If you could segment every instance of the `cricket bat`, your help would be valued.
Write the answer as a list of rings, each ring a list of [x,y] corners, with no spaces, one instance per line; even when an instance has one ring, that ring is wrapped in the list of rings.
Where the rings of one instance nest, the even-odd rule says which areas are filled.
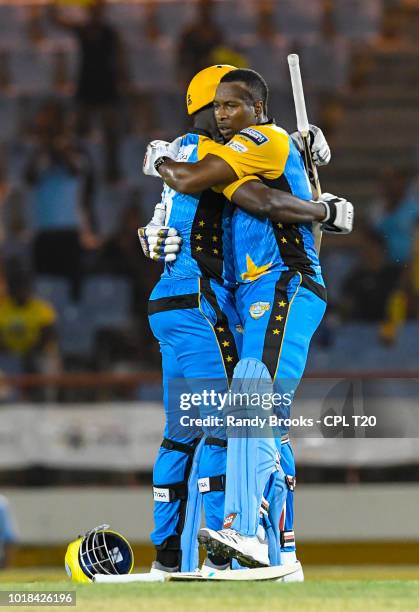
[[[318,199],[321,195],[321,190],[317,168],[312,159],[310,147],[310,141],[309,126],[299,62],[299,56],[296,54],[291,54],[287,57],[289,67],[295,108],[297,123],[297,128],[303,138],[304,146],[304,160],[311,186],[313,198]],[[322,233],[320,228],[320,224],[317,222],[313,224],[313,231],[317,253],[320,253]]]

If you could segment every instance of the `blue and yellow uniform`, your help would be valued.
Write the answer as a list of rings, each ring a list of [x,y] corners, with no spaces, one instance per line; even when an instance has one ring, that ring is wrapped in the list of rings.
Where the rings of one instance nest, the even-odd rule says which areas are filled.
[[[185,550],[182,534],[188,506],[188,497],[195,492],[189,478],[195,449],[199,442],[200,431],[179,430],[179,394],[174,390],[198,391],[203,378],[220,382],[226,391],[241,349],[240,321],[235,308],[234,291],[236,284],[233,265],[232,246],[232,208],[224,196],[211,190],[192,195],[183,195],[165,185],[161,199],[166,207],[166,225],[176,228],[183,240],[181,253],[173,263],[167,263],[160,280],[151,294],[149,305],[149,322],[154,335],[160,344],[162,356],[164,399],[166,422],[164,437],[153,472],[155,529],[151,537],[158,550],[166,551],[164,565],[177,565],[176,551]],[[200,446],[200,454],[198,467],[199,489],[203,497],[207,525],[215,529],[222,528],[223,519],[226,448],[225,434],[222,428],[208,427],[203,429],[207,439]],[[206,133],[198,130],[192,130],[183,137],[177,159],[194,164],[217,146]],[[195,569],[187,566],[186,561],[181,565],[184,570]],[[173,550],[173,557],[166,553]]]
[[[244,331],[241,360],[255,358],[265,364],[278,390],[295,392],[305,367],[310,341],[324,314],[326,302],[326,293],[314,241],[311,224],[282,224],[259,218],[237,208],[234,213],[232,223],[234,260],[238,287],[236,294],[236,303]],[[312,199],[310,185],[301,156],[288,134],[272,122],[247,127],[233,137],[228,144],[211,152],[227,162],[237,175],[238,180],[224,189],[224,193],[230,200],[236,189],[245,182],[257,178],[272,188],[289,192],[302,199]],[[282,446],[281,461],[290,490],[287,500],[287,514],[282,534],[284,551],[294,551],[292,492],[295,480],[295,468],[291,447],[287,444]],[[248,535],[254,535],[258,521],[249,522],[238,515],[235,527]],[[229,497],[229,473],[227,473],[226,502],[225,514],[235,514],[238,507]],[[252,527],[243,528],[244,523]]]

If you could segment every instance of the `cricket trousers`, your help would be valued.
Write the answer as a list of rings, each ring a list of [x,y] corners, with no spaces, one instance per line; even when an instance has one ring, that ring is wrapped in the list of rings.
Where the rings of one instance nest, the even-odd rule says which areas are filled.
[[[152,292],[149,303],[149,321],[153,334],[160,344],[162,359],[164,405],[166,421],[163,441],[156,458],[153,473],[154,509],[154,528],[151,538],[157,550],[157,560],[169,567],[179,566],[186,570],[189,566],[182,564],[183,542],[187,546],[192,535],[184,532],[188,506],[197,491],[202,495],[207,527],[218,530],[223,525],[226,458],[226,438],[223,425],[216,422],[214,418],[222,416],[213,402],[197,406],[184,401],[193,394],[200,394],[206,388],[226,392],[241,348],[241,328],[232,291],[209,279],[195,278],[181,280],[161,279]],[[193,462],[199,447],[199,457],[194,478]],[[199,417],[206,423],[200,426],[192,424],[192,420]]]
[[[302,377],[306,363],[311,338],[322,320],[326,306],[326,292],[321,275],[310,276],[294,271],[287,271],[280,273],[269,273],[250,283],[240,285],[236,293],[236,302],[244,330],[240,360],[257,359],[266,366],[274,384],[273,388],[283,396],[287,393],[292,397]],[[290,552],[295,550],[293,526],[294,511],[293,504],[293,494],[295,483],[295,465],[293,453],[289,442],[287,428],[283,427],[277,433],[275,443],[281,455],[281,466],[284,473],[288,490],[285,505],[280,519],[281,541],[281,552]],[[225,512],[229,516],[236,516],[231,526],[246,535],[255,535],[258,522],[258,514],[253,517],[245,516],[250,508],[258,509],[261,501],[255,498],[254,502],[246,504],[248,508],[239,508],[237,502],[238,480],[240,476],[239,466],[231,466],[228,459],[227,470]],[[286,407],[281,407],[279,416],[288,418],[292,401]],[[259,491],[263,491],[263,482]]]

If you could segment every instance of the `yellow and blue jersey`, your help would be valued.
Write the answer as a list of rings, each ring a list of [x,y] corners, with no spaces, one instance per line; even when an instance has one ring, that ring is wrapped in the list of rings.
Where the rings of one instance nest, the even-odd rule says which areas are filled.
[[[319,261],[315,246],[311,223],[293,224],[274,223],[267,219],[261,219],[240,209],[236,209],[232,220],[234,264],[238,283],[247,283],[255,280],[268,273],[293,270],[312,276],[320,273]],[[224,194],[230,200],[236,189],[246,181],[258,179],[270,187],[289,192],[304,200],[310,200],[312,196],[309,181],[302,158],[287,132],[270,121],[264,124],[251,126],[238,133],[224,146],[219,145],[210,152],[224,159],[236,173],[238,180],[224,188]]]
[[[235,287],[232,247],[232,208],[225,196],[212,190],[206,190],[200,193],[188,195],[177,192],[166,185],[163,190],[162,201],[166,206],[166,225],[177,229],[183,241],[181,251],[174,263],[166,263],[162,278],[183,279],[202,277],[214,280],[227,287]],[[219,146],[211,140],[206,132],[199,130],[190,130],[182,139],[177,161],[196,163]]]

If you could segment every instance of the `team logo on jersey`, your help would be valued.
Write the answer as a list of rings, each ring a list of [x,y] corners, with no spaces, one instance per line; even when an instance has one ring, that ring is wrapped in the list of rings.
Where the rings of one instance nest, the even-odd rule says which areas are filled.
[[[241,334],[245,333],[244,332],[243,326],[241,324],[237,324],[235,327],[236,331]]]
[[[260,319],[270,308],[270,303],[268,302],[259,302],[261,301],[254,303],[250,305],[249,312],[250,316],[254,319]]]
[[[248,128],[242,129],[239,133],[252,141],[257,145],[261,145],[265,143],[269,140],[267,136],[261,132],[253,128]]]
[[[249,150],[248,149],[244,144],[236,141],[230,141],[226,146],[238,152],[243,153]]]

